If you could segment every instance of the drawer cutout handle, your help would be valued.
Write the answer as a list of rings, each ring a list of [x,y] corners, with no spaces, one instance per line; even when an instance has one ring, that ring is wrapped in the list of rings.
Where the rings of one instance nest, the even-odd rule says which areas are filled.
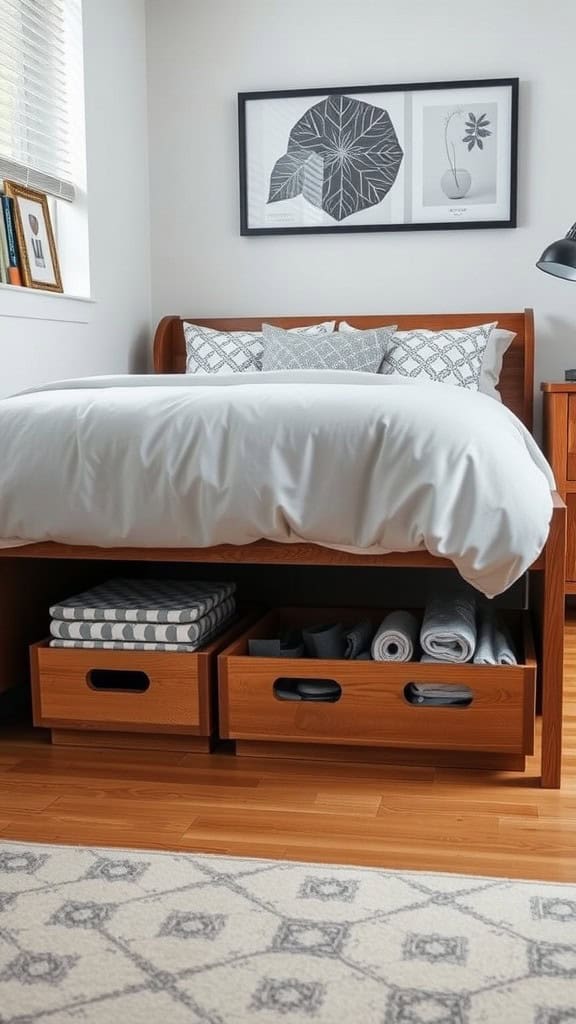
[[[334,703],[340,700],[342,693],[342,688],[336,681],[328,679],[308,678],[295,678],[283,677],[275,680],[273,684],[273,694],[276,699],[282,701],[295,701],[325,703]]]
[[[432,708],[438,707],[447,708],[467,708],[474,702],[474,691],[468,686],[459,684],[449,685],[441,683],[421,683],[413,681],[404,686],[403,695],[407,703],[413,706]]]
[[[144,693],[150,688],[150,679],[144,671],[108,669],[91,669],[86,676],[87,685],[93,690],[100,692],[107,692]]]

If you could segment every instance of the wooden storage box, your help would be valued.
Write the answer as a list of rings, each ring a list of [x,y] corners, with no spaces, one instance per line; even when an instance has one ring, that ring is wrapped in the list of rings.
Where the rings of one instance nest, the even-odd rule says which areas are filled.
[[[526,754],[533,753],[536,664],[527,614],[511,613],[510,622],[522,662],[513,668],[453,664],[387,663],[368,661],[263,658],[248,656],[248,638],[274,636],[281,628],[330,621],[354,622],[369,616],[377,625],[387,613],[355,609],[284,609],[269,613],[218,655],[220,736],[237,740],[237,753],[270,754],[281,750],[291,756],[321,756],[325,746],[340,747],[339,756],[356,759],[361,747],[373,748],[372,758],[410,763],[457,764],[523,769]],[[410,704],[404,692],[409,682],[421,682],[465,685],[472,690],[472,701],[468,707],[431,707]],[[275,682],[293,679],[332,680],[342,688],[339,699],[333,703],[282,700],[275,695]]]
[[[216,703],[216,659],[218,652],[246,629],[249,619],[242,619],[198,652],[133,651],[50,647],[48,639],[31,646],[31,670],[34,725],[51,728],[53,743],[75,745],[113,746],[208,751],[217,722]]]

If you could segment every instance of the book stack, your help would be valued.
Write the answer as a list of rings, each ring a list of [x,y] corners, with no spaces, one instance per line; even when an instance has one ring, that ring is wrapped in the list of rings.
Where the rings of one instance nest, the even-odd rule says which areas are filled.
[[[16,285],[23,285],[20,269],[20,259],[14,221],[14,203],[13,199],[0,192],[0,283]]]
[[[226,628],[235,615],[235,583],[221,582],[112,579],[91,589],[62,601],[51,607],[50,646],[64,648],[194,652]]]

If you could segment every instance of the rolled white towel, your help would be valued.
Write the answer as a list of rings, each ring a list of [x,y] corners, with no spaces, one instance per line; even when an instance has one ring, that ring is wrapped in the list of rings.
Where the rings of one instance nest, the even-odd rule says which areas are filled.
[[[418,621],[415,615],[408,611],[395,611],[386,616],[377,630],[372,642],[371,651],[373,660],[380,661],[405,662],[413,659],[418,636]]]
[[[420,633],[420,642],[423,652],[436,660],[457,663],[467,662],[473,657],[476,647],[477,636],[476,621],[476,600],[474,594],[457,588],[447,588],[445,593],[432,597],[427,604]]]
[[[473,660],[475,664],[494,665],[504,666],[517,664],[517,658],[511,638],[507,628],[497,616],[492,608],[488,607],[481,610],[480,623],[477,644]]]

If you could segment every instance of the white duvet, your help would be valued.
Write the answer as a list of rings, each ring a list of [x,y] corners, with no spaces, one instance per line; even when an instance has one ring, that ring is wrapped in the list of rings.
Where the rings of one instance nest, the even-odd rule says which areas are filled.
[[[210,377],[169,375],[93,378],[56,383],[0,401],[0,543],[4,546],[50,540],[72,544],[177,548],[249,543],[263,538],[283,542],[305,541],[347,550],[377,553],[423,549],[452,560],[463,577],[490,597],[511,585],[540,554],[547,536],[552,507],[553,475],[532,437],[505,407],[485,395],[446,385],[413,383],[404,378],[340,371],[293,371]]]

